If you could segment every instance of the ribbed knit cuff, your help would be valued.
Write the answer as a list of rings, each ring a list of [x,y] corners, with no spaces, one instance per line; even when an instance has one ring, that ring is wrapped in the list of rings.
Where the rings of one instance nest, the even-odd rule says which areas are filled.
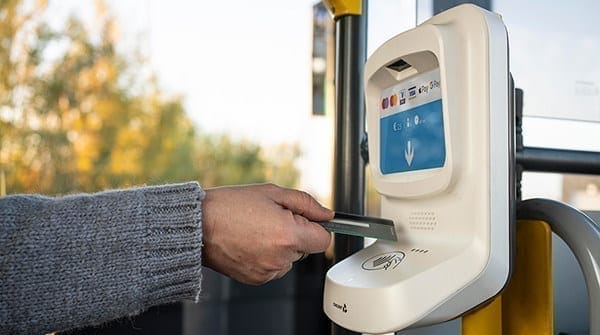
[[[197,183],[188,183],[145,188],[143,193],[145,198],[146,238],[144,252],[147,260],[144,271],[148,275],[145,287],[146,305],[150,306],[183,300],[197,301],[201,290],[202,214],[202,208],[201,203],[204,198],[205,194]]]
[[[197,300],[200,291],[201,271],[202,223],[201,203],[205,194],[196,182],[161,186],[142,187],[88,194],[79,194],[56,198],[51,198],[34,195],[20,195],[8,196],[0,201],[0,302],[0,334],[39,334],[97,324],[136,313],[155,305],[184,300]]]

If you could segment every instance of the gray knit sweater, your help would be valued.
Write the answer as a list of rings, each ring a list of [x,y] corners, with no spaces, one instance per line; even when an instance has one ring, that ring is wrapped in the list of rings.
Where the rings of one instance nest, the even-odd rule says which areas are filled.
[[[201,203],[205,194],[196,182],[162,186],[144,187],[85,195],[74,195],[58,198],[51,198],[35,195],[17,195],[0,198],[0,334],[38,334],[96,324],[137,313],[151,306],[181,300],[197,300],[200,291],[202,230],[201,225]]]

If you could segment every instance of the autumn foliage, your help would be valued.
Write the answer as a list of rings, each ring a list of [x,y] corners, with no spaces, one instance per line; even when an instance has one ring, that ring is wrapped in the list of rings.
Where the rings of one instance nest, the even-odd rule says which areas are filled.
[[[104,4],[98,1],[96,28],[92,29],[76,17],[71,17],[61,30],[51,29],[43,20],[46,7],[44,1],[31,2],[9,0],[0,2],[0,117],[0,172],[6,176],[7,193],[30,192],[53,194],[98,190],[144,184],[199,180],[204,186],[271,181],[293,186],[299,175],[293,164],[299,153],[296,147],[284,145],[276,150],[279,154],[266,158],[263,150],[255,143],[232,140],[228,135],[203,135],[187,116],[181,97],[165,95],[137,51],[126,57],[117,52],[116,22]]]

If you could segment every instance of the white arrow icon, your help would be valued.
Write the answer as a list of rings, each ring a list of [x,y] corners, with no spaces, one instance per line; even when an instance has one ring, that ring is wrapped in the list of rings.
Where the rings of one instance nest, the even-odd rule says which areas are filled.
[[[405,151],[405,158],[409,166],[411,165],[414,155],[414,149],[410,140],[406,142],[407,143]]]

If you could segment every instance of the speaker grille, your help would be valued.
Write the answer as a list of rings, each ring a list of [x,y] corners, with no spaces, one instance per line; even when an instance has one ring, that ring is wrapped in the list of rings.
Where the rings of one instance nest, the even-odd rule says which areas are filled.
[[[435,212],[431,211],[415,211],[410,214],[408,219],[409,227],[410,229],[419,230],[430,230],[428,231],[434,230],[437,225],[437,216]]]

